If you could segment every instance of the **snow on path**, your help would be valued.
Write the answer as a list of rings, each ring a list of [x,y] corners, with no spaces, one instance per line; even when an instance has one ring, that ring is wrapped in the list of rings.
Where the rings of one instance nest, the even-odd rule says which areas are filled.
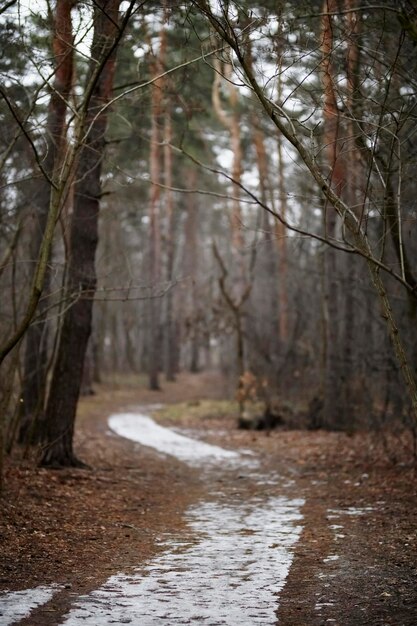
[[[106,626],[112,624],[129,624],[145,626],[200,624],[207,626],[268,626],[276,623],[277,595],[284,585],[293,559],[293,548],[300,535],[303,500],[278,497],[237,498],[232,485],[230,493],[218,493],[226,497],[227,505],[217,501],[209,501],[189,509],[186,515],[189,533],[179,541],[167,540],[162,547],[166,549],[146,566],[136,569],[131,575],[121,574],[113,576],[101,587],[88,595],[76,598],[72,609],[64,619],[62,625]],[[158,425],[147,415],[140,413],[125,413],[109,416],[109,427],[117,434],[177,458],[193,467],[200,466],[208,473],[212,469],[235,469],[239,468],[260,469],[260,462],[239,452],[228,450],[186,437]],[[0,595],[0,626],[10,626],[29,614],[31,610],[49,601],[58,588],[39,587],[34,589]],[[253,472],[248,476],[259,485],[277,485],[276,477]]]
[[[141,413],[124,413],[111,415],[108,420],[109,427],[118,435],[155,449],[162,453],[173,456],[182,461],[194,466],[199,466],[208,462],[217,463],[224,460],[238,460],[241,456],[238,452],[232,451],[184,436],[159,425],[151,418]]]
[[[59,586],[50,587],[40,586],[33,589],[24,590],[15,592],[6,592],[0,595],[0,626],[8,626],[30,615],[32,610],[48,602],[59,589]]]
[[[63,623],[64,626],[105,626],[129,623],[142,626],[201,624],[208,626],[265,626],[276,624],[277,594],[284,585],[293,558],[292,549],[301,532],[301,526],[296,524],[302,518],[300,511],[303,501],[277,497],[264,502],[255,499],[250,502],[226,506],[210,502],[191,508],[186,518],[192,534],[175,543],[167,542],[165,551],[146,567],[129,575],[120,574],[113,576],[100,588],[87,596],[80,597]]]

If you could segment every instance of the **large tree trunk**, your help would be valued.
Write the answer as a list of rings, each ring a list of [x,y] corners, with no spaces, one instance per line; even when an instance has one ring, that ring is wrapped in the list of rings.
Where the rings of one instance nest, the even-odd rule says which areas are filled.
[[[115,44],[119,31],[117,24],[120,0],[97,0],[95,8],[92,58],[87,89],[91,88],[85,126],[87,134],[78,162],[70,240],[70,256],[68,272],[68,291],[74,302],[64,315],[61,334],[46,413],[46,444],[42,460],[43,465],[56,467],[81,465],[73,452],[73,436],[76,411],[82,380],[84,360],[91,329],[93,299],[96,285],[95,255],[98,239],[98,220],[101,189],[100,179],[107,121],[107,115],[99,110],[110,100],[112,88],[115,60]]]
[[[46,174],[53,179],[53,169],[59,167],[62,150],[65,145],[65,124],[67,105],[72,86],[73,64],[73,41],[71,11],[74,4],[73,0],[57,0],[54,19],[53,50],[56,68],[53,88],[49,104],[45,137],[46,149],[43,164]],[[39,301],[37,321],[29,327],[26,340],[22,389],[21,419],[19,441],[28,443],[39,441],[42,435],[41,423],[36,416],[42,417],[46,382],[48,353],[47,348],[48,330],[46,320],[47,299],[44,297]],[[39,184],[35,222],[30,244],[30,258],[34,260],[38,258],[47,222],[50,202],[51,188],[49,180],[43,177]],[[44,283],[44,294],[49,290],[49,271],[47,270]]]
[[[340,392],[340,346],[338,325],[340,320],[340,300],[338,292],[337,259],[336,250],[329,245],[324,252],[324,315],[326,339],[325,344],[325,355],[324,406],[323,413],[324,427],[333,428],[337,425],[337,419],[339,414]],[[334,71],[332,66],[333,36],[332,18],[330,14],[335,12],[337,8],[336,0],[324,0],[323,6],[322,29],[322,80],[324,96],[323,116],[324,120],[324,135],[323,142],[326,147],[326,156],[331,184],[336,194],[340,197],[343,181],[343,169],[338,142],[339,136],[339,119],[334,82]],[[333,208],[326,203],[324,209],[324,223],[325,237],[330,240],[334,240],[336,236],[337,215]]]

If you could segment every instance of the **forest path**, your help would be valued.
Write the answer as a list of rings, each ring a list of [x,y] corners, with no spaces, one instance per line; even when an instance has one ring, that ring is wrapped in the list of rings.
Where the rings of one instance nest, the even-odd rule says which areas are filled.
[[[276,623],[278,593],[283,588],[293,557],[293,549],[302,531],[300,510],[305,502],[297,496],[293,481],[264,466],[259,456],[248,450],[231,450],[195,439],[156,424],[149,416],[147,407],[141,407],[141,412],[110,415],[109,425],[113,432],[146,446],[163,456],[161,463],[167,462],[171,456],[188,465],[204,486],[197,501],[184,512],[185,526],[178,532],[167,531],[159,540],[161,552],[157,557],[126,572],[114,574],[98,588],[85,595],[70,594],[70,610],[57,623],[67,626],[75,626],[81,623],[87,626],[103,626],[128,623],[149,626],[204,623],[208,626],[225,625],[233,626],[272,625]],[[55,596],[63,591],[54,587],[33,592],[32,600],[40,606],[49,600],[48,591]],[[9,602],[8,615],[0,616],[0,625],[18,623],[13,617],[13,602]],[[23,597],[15,596],[18,617],[24,603]],[[31,594],[27,594],[27,608],[30,612]]]
[[[34,609],[18,623],[22,626],[60,626],[64,624],[201,624],[274,624],[278,618],[279,626],[414,626],[417,622],[416,572],[417,552],[417,492],[414,473],[389,464],[364,432],[352,438],[340,433],[310,432],[280,429],[269,434],[237,430],[234,415],[210,413],[210,419],[189,417],[204,396],[215,400],[225,396],[218,377],[186,376],[155,394],[136,384],[107,386],[80,404],[76,442],[79,455],[93,466],[94,470],[50,472],[12,458],[6,473],[7,488],[0,517],[1,550],[0,565],[0,626],[10,625]],[[113,413],[138,414],[140,406],[157,402],[166,404],[182,402],[174,419],[176,432],[195,439],[191,464],[109,432],[108,417]],[[192,463],[201,441],[216,447],[217,452],[200,467]],[[172,427],[173,420],[159,413],[158,423]],[[219,459],[218,448],[233,452]],[[144,606],[150,621],[143,621]]]
[[[137,442],[154,447],[157,451],[175,456],[199,473],[207,491],[201,500],[189,507],[185,514],[186,528],[179,534],[168,533],[161,541],[162,553],[148,563],[127,574],[118,574],[87,596],[75,599],[72,609],[62,622],[66,626],[75,626],[80,623],[90,626],[131,623],[145,626],[197,624],[234,626],[271,625],[276,624],[277,597],[285,582],[293,557],[293,550],[302,529],[300,510],[304,503],[294,492],[294,484],[263,467],[260,459],[244,452],[232,451],[193,439],[156,425],[149,417],[144,406],[141,413],[113,415],[108,422],[114,431]]]

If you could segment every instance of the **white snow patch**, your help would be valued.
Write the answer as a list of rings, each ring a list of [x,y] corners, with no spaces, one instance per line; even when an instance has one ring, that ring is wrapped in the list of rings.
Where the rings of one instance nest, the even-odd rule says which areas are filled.
[[[334,602],[320,602],[315,605],[315,610],[317,610],[319,611],[326,607],[332,607],[335,605]]]
[[[155,449],[165,454],[170,455],[193,466],[199,466],[211,461],[215,463],[226,460],[238,460],[242,458],[238,452],[229,450],[181,435],[159,425],[151,418],[141,413],[125,413],[111,415],[108,420],[109,427],[118,435]]]
[[[59,586],[48,587],[44,586],[40,586],[35,588],[12,592],[5,592],[0,595],[0,626],[8,626],[17,622],[24,618],[29,616],[32,610],[48,602],[59,589]]]
[[[324,561],[322,562],[326,563],[338,560],[341,557],[338,555],[330,555],[322,560]]]
[[[81,597],[63,623],[66,626],[75,626],[80,623],[89,626],[129,623],[147,626],[198,624],[203,622],[207,626],[265,626],[276,624],[277,594],[283,587],[293,559],[292,549],[299,537],[302,527],[296,523],[303,518],[299,512],[304,500],[275,497],[260,505],[258,499],[242,504],[224,506],[218,503],[208,502],[190,509],[187,516],[192,533],[181,541],[166,542],[166,551],[144,568],[130,575],[119,574],[110,578],[101,588],[87,596]]]
[[[349,507],[345,509],[329,509],[327,517],[328,519],[332,519],[342,516],[340,515],[359,516],[365,515],[370,512],[375,511],[374,507],[369,506],[367,507]]]

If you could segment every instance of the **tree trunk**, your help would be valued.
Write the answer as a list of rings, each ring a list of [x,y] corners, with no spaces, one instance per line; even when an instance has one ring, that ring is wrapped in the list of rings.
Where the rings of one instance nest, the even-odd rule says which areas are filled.
[[[348,12],[346,16],[347,28],[347,50],[346,57],[347,79],[347,89],[346,104],[350,118],[346,121],[346,136],[343,141],[346,165],[346,186],[341,192],[346,204],[356,213],[361,200],[358,192],[361,177],[360,158],[356,147],[355,138],[356,119],[359,119],[360,113],[357,108],[359,65],[359,50],[357,40],[359,29],[359,20],[354,8],[354,0],[345,0],[345,8]],[[355,414],[355,400],[360,392],[358,385],[358,374],[356,370],[356,362],[355,337],[357,329],[357,316],[355,316],[355,298],[357,294],[357,268],[356,259],[351,259],[348,254],[343,258],[344,280],[343,290],[344,306],[342,349],[343,360],[341,364],[342,376],[342,388],[340,418],[342,427],[347,430],[352,430],[354,426]],[[350,238],[347,232],[345,237]]]
[[[70,240],[70,254],[67,289],[74,302],[64,315],[60,341],[52,379],[46,414],[46,443],[42,461],[42,465],[57,467],[83,465],[73,454],[73,438],[76,409],[82,381],[84,359],[91,330],[92,306],[96,284],[95,255],[98,239],[98,220],[101,189],[100,179],[105,142],[107,115],[99,110],[110,100],[115,64],[115,47],[118,34],[118,12],[120,0],[97,0],[95,8],[92,58],[87,90],[91,87],[91,96],[88,103],[85,127],[87,132],[82,150],[79,157],[75,187],[74,202]],[[102,66],[98,75],[96,68]]]
[[[240,132],[240,117],[238,107],[238,91],[232,81],[232,63],[226,63],[222,66],[227,87],[231,112],[227,113],[223,110],[220,97],[220,87],[222,75],[220,62],[215,58],[214,62],[215,72],[212,93],[213,106],[218,119],[229,132],[230,136],[230,145],[233,155],[231,174],[233,181],[232,187],[233,191],[231,223],[232,247],[237,266],[237,278],[234,291],[238,297],[245,290],[246,272],[243,255],[244,243],[242,224],[242,215],[240,198],[241,194],[240,184],[242,176],[242,150]]]
[[[288,316],[289,308],[287,282],[288,269],[287,252],[287,239],[285,226],[281,221],[277,221],[276,226],[276,230],[278,250],[279,277],[278,282],[279,312],[279,335],[281,346],[285,346],[288,342],[289,334],[289,329]],[[279,213],[284,221],[287,217],[287,201],[283,153],[283,138],[281,133],[278,134],[278,170],[279,192]]]
[[[198,327],[198,318],[199,304],[197,283],[199,268],[199,241],[198,236],[199,208],[197,195],[189,192],[186,197],[186,217],[184,231],[186,245],[184,249],[183,266],[183,270],[189,286],[185,311],[185,316],[189,321],[189,329],[187,333],[189,340],[190,350],[189,369],[191,373],[197,373],[199,370],[200,342],[200,335]],[[184,177],[188,182],[188,187],[190,191],[196,187],[197,175],[195,168],[191,167],[184,170]]]
[[[281,349],[288,343],[289,335],[288,324],[288,316],[289,310],[287,280],[288,270],[286,229],[282,221],[277,220],[276,225],[276,232],[278,251],[278,266],[279,270],[278,283],[279,315],[278,326]],[[278,175],[279,205],[279,213],[283,221],[287,219],[288,208],[285,177],[285,166],[283,156],[283,135],[279,131],[277,139]],[[282,61],[284,54],[282,36],[283,20],[282,7],[279,12],[279,20],[278,31],[276,41],[276,49],[278,61],[277,92],[277,100],[279,104],[283,101],[283,88],[282,79],[283,65]]]
[[[164,352],[164,366],[166,379],[169,381],[175,381],[175,339],[176,335],[173,305],[173,292],[170,286],[173,280],[174,258],[174,243],[175,231],[173,193],[172,189],[173,183],[172,142],[172,124],[171,113],[167,106],[164,129],[164,169],[165,191],[166,233],[166,278],[168,285],[168,291],[165,297]]]
[[[324,284],[325,288],[324,297],[326,343],[325,344],[325,370],[323,418],[325,427],[334,428],[337,424],[337,419],[340,413],[340,353],[339,330],[338,325],[340,320],[336,250],[329,245],[324,252]],[[334,71],[332,65],[333,38],[332,19],[330,13],[334,13],[337,8],[337,0],[324,0],[323,6],[322,29],[322,80],[324,95],[323,115],[324,119],[324,144],[326,148],[326,157],[332,188],[340,198],[343,180],[343,169],[339,152],[339,120],[334,83]],[[337,215],[333,208],[326,203],[324,209],[324,223],[325,237],[333,241],[336,237],[336,221]]]
[[[256,263],[254,269],[252,298],[254,331],[257,338],[257,350],[261,358],[253,361],[252,368],[256,369],[258,375],[266,375],[265,367],[270,373],[270,365],[273,355],[282,355],[280,336],[277,333],[276,322],[278,315],[279,302],[277,285],[278,269],[278,259],[275,232],[275,224],[271,224],[271,215],[261,207],[258,219],[260,230],[258,241],[253,244],[256,248]],[[265,133],[259,123],[257,116],[253,115],[251,120],[253,131],[253,139],[256,155],[256,163],[258,171],[260,199],[264,206],[269,205],[275,212],[276,208],[272,191],[271,174],[268,162]]]
[[[221,67],[219,62],[216,58],[214,62],[215,72],[212,93],[212,98],[214,109],[219,120],[230,133],[230,142],[233,155],[231,173],[233,181],[233,190],[231,228],[232,249],[236,263],[235,275],[232,281],[227,281],[228,272],[218,249],[214,247],[215,256],[220,266],[222,274],[219,280],[219,286],[226,304],[232,313],[235,320],[234,324],[236,335],[236,359],[238,378],[238,392],[241,387],[241,378],[245,369],[245,357],[243,308],[249,296],[252,285],[248,280],[244,257],[244,240],[242,224],[242,215],[240,198],[241,194],[240,184],[242,176],[242,151],[240,127],[240,116],[238,107],[239,93],[232,79],[233,67],[231,62],[226,62],[223,66],[223,73],[227,85],[230,113],[226,113],[222,108],[220,96]]]
[[[74,4],[73,0],[58,0],[55,8],[54,25],[53,50],[56,69],[54,83],[49,105],[45,137],[46,147],[45,158],[43,163],[45,171],[50,178],[54,178],[53,169],[59,167],[62,150],[65,145],[65,124],[67,105],[72,86],[73,68],[73,41],[71,11]],[[26,340],[22,389],[21,421],[19,435],[19,443],[35,443],[42,438],[42,415],[46,385],[48,351],[47,347],[48,331],[46,319],[47,298],[43,297],[39,302],[37,321],[29,327]],[[36,221],[30,244],[30,258],[36,260],[39,256],[48,216],[51,192],[50,181],[43,177],[40,181],[37,202]],[[49,290],[50,273],[47,269],[44,282],[44,294]]]
[[[160,203],[161,165],[162,157],[160,145],[162,141],[163,88],[165,81],[161,78],[152,84],[152,95],[151,104],[152,108],[150,160],[150,174],[151,182],[149,212],[150,231],[149,242],[149,281],[148,324],[148,365],[149,387],[152,391],[160,389],[159,380],[159,374],[161,358],[160,329],[160,300],[152,296],[156,285],[160,283],[161,277],[161,226]],[[160,34],[160,44],[158,56],[154,63],[154,77],[158,76],[163,70],[166,48],[166,31],[163,25]]]

